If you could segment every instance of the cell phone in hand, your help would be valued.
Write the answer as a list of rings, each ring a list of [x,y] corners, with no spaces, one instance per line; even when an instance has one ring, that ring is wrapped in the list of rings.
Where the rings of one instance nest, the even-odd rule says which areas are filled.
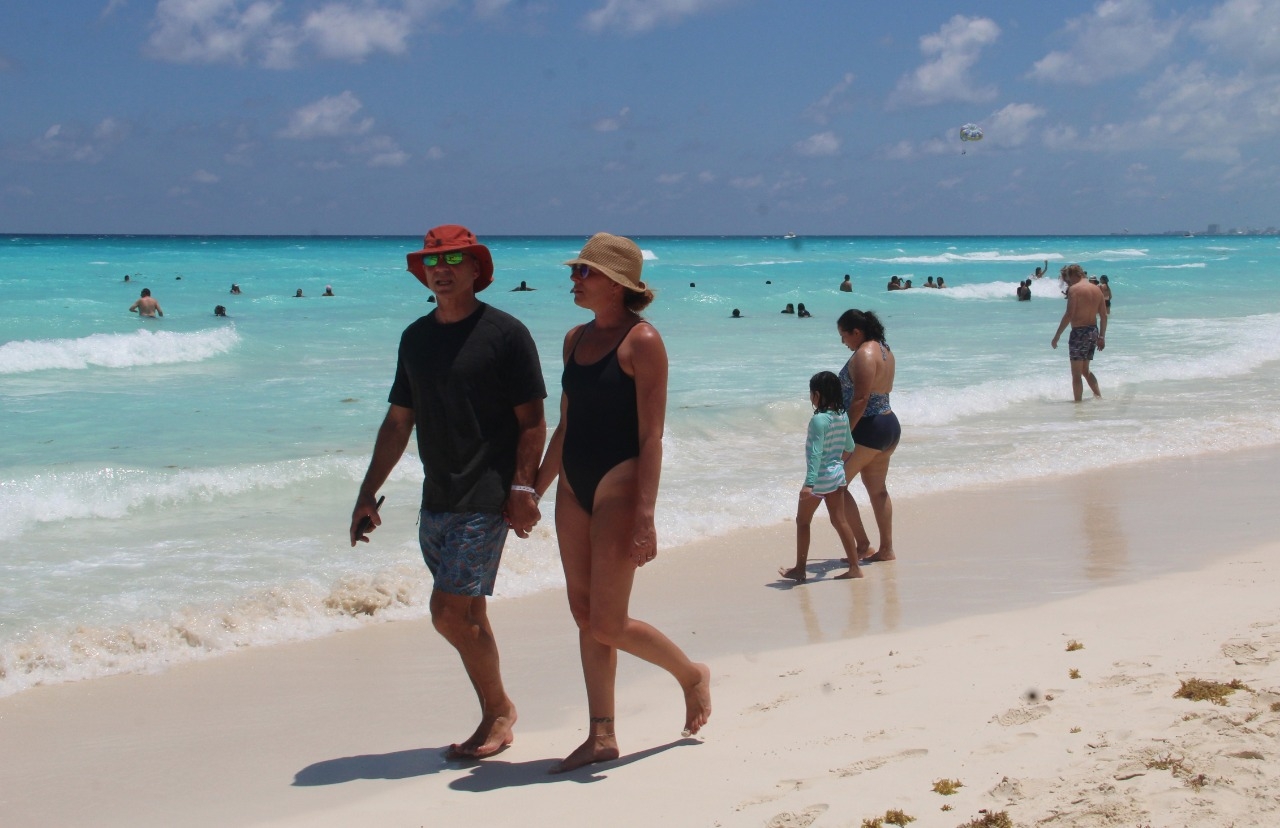
[[[357,528],[356,536],[359,537],[367,533],[372,530],[373,524],[371,516],[366,515],[361,521]],[[385,494],[377,500],[375,507],[375,512],[378,511],[385,500]]]

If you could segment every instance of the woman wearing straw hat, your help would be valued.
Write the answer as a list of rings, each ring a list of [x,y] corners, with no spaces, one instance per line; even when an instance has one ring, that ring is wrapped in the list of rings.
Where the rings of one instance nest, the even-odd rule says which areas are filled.
[[[589,239],[577,258],[570,260],[573,302],[594,313],[594,320],[570,329],[563,343],[564,372],[560,422],[552,436],[538,476],[537,491],[542,494],[558,475],[555,519],[571,612],[579,628],[579,642],[591,721],[587,740],[552,769],[559,773],[619,756],[614,727],[614,688],[618,648],[668,670],[682,687],[686,709],[685,736],[699,731],[711,713],[708,667],[691,661],[680,648],[653,626],[628,616],[628,606],[636,569],[656,558],[657,549],[654,515],[661,468],[668,367],[665,345],[655,328],[638,314],[654,297],[640,277],[644,256],[630,239],[601,233]]]

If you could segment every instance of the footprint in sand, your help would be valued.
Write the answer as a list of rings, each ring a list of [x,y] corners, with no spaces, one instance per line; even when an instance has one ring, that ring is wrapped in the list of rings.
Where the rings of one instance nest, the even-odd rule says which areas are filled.
[[[775,816],[766,823],[766,828],[806,828],[810,825],[820,816],[828,810],[829,806],[821,803],[810,806],[799,812],[784,812]]]
[[[766,712],[774,709],[795,698],[792,694],[784,693],[770,702],[763,702],[748,708],[746,712]]]
[[[1037,705],[1032,707],[1014,708],[996,716],[992,720],[1005,727],[1021,725],[1041,718],[1051,713],[1051,708],[1046,705]]]
[[[1261,648],[1251,642],[1241,641],[1232,641],[1224,644],[1221,649],[1224,655],[1233,660],[1236,665],[1261,664],[1268,664],[1275,660],[1276,652]]]
[[[925,756],[929,753],[927,749],[907,749],[891,755],[869,758],[832,771],[839,777],[844,778],[853,776],[879,768],[892,762]]]

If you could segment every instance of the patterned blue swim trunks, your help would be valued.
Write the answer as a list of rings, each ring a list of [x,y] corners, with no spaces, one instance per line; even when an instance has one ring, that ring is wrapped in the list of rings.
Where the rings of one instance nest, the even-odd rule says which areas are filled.
[[[434,512],[420,510],[419,540],[424,559],[435,580],[435,588],[445,593],[475,597],[492,595],[508,528],[506,519],[503,514]]]

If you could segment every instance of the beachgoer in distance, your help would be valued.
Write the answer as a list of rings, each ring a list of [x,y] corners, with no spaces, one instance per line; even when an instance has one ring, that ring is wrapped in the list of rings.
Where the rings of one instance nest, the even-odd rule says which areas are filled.
[[[912,288],[912,279],[907,279],[902,285],[902,289],[906,290]]]
[[[803,303],[799,303],[797,306],[797,316],[800,318],[809,318],[813,315],[808,311]]]
[[[449,748],[451,758],[480,758],[493,755],[512,742],[517,713],[500,676],[498,647],[487,614],[486,597],[492,594],[508,529],[525,538],[541,518],[533,488],[546,431],[544,412],[545,387],[534,341],[523,324],[508,314],[478,300],[475,294],[493,281],[491,252],[465,227],[444,224],[428,232],[423,249],[407,255],[408,269],[438,298],[436,309],[409,325],[401,336],[395,379],[389,393],[389,409],[379,429],[370,462],[352,511],[349,533],[352,547],[381,524],[375,495],[402,456],[415,429],[424,474],[418,536],[423,557],[435,580],[429,603],[433,626],[458,652],[481,705],[481,721],[471,736]]]
[[[1112,293],[1110,288],[1108,276],[1104,274],[1100,278],[1100,289],[1103,295],[1108,313],[1108,316],[1111,308]]]
[[[331,285],[326,285],[322,296],[330,297],[335,296]]]
[[[140,298],[133,303],[128,310],[131,312],[136,312],[142,317],[147,317],[151,318],[165,316],[158,302],[151,296],[151,292],[149,288],[142,288]]]
[[[839,290],[843,292],[852,292],[851,276],[845,273],[843,281],[839,284]]]
[[[130,276],[129,274],[125,274],[123,278],[123,282],[127,283],[130,282]]]
[[[227,317],[225,306],[221,305],[216,305],[213,312],[216,317]]]
[[[890,280],[887,284],[887,290],[892,291],[903,289],[902,288],[900,277],[896,276],[892,276]]]
[[[845,407],[850,423],[855,449],[844,466],[848,483],[845,513],[856,539],[859,560],[866,562],[895,560],[892,530],[892,504],[886,481],[891,458],[900,440],[901,426],[889,403],[896,370],[896,361],[886,342],[883,325],[873,312],[849,309],[838,319],[838,330],[842,342],[853,354],[839,373]],[[868,495],[880,535],[878,548],[873,553],[850,489],[855,476],[860,476]]]
[[[928,276],[926,282],[922,287],[929,288],[935,288],[937,287],[932,276]]]
[[[589,712],[588,738],[552,769],[557,773],[618,757],[614,693],[618,649],[666,669],[680,684],[685,702],[684,735],[698,732],[711,714],[710,673],[706,665],[693,662],[675,643],[649,624],[630,617],[628,607],[636,570],[657,557],[657,540],[654,516],[661,470],[669,362],[661,335],[639,313],[653,300],[653,293],[641,279],[643,260],[640,248],[629,239],[600,232],[589,239],[578,256],[569,261],[574,304],[594,313],[593,321],[573,327],[564,338],[560,421],[550,440],[536,482],[540,494],[559,476],[556,500],[556,527],[570,610],[576,623]]]
[[[524,292],[533,291],[537,289],[527,286],[526,281],[521,281],[517,287],[511,289],[511,292]]]
[[[1048,264],[1047,260],[1044,260],[1043,267],[1035,267],[1034,278],[1037,279],[1041,278],[1047,274],[1047,268]]]
[[[1032,280],[1030,278],[1020,282],[1016,292],[1016,296],[1019,301],[1028,301],[1032,298],[1032,294],[1030,286]]]
[[[731,314],[731,318],[737,319],[742,318],[741,313],[739,308],[734,308]]]
[[[807,577],[806,567],[811,539],[811,524],[818,505],[825,502],[830,520],[840,539],[847,560],[852,562],[849,570],[836,578],[852,578],[863,577],[857,562],[857,547],[853,532],[845,516],[845,479],[844,463],[855,447],[843,405],[840,381],[835,374],[825,371],[814,375],[809,382],[810,402],[814,409],[807,431],[806,444],[806,474],[799,496],[796,515],[797,531],[796,562],[793,568],[779,567],[779,575],[803,583]]]
[[[946,286],[943,277],[938,277],[936,287],[940,289],[945,289]]]
[[[793,303],[787,303],[786,307],[780,312],[783,314],[795,314],[795,308]]]
[[[230,294],[237,295],[241,293],[241,289],[237,283],[232,283],[230,290]]]
[[[1056,350],[1061,333],[1070,325],[1071,329],[1068,346],[1072,377],[1073,396],[1076,402],[1081,402],[1083,395],[1083,383],[1087,382],[1095,398],[1102,396],[1096,379],[1091,370],[1091,364],[1095,351],[1104,349],[1108,312],[1103,294],[1099,286],[1090,283],[1085,277],[1085,272],[1077,263],[1063,267],[1063,278],[1067,285],[1067,307],[1050,345]]]
[[[294,298],[304,298],[303,290],[299,287],[296,291]]]

